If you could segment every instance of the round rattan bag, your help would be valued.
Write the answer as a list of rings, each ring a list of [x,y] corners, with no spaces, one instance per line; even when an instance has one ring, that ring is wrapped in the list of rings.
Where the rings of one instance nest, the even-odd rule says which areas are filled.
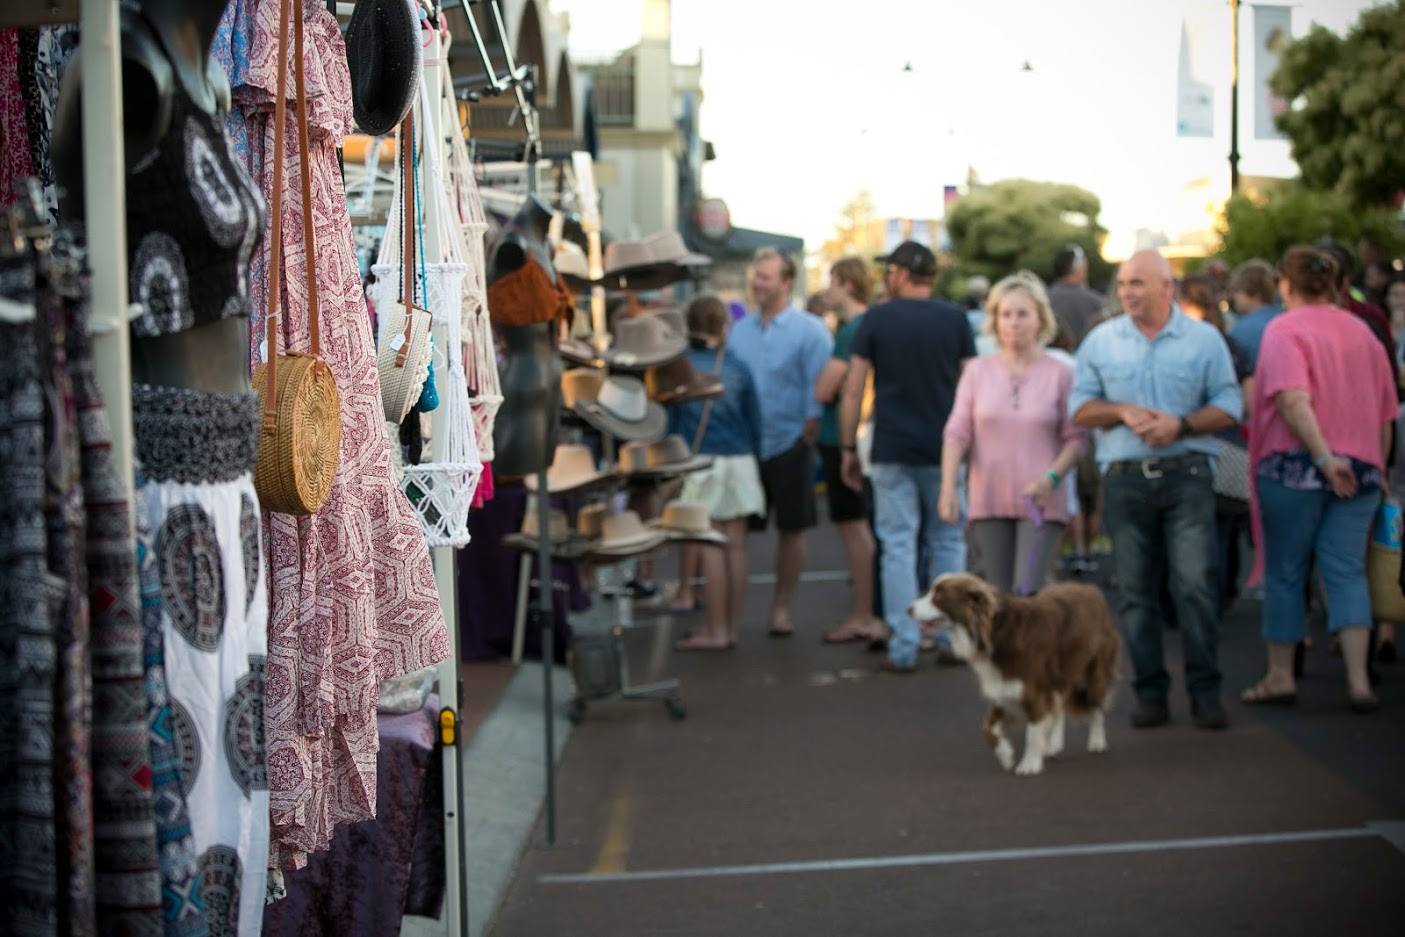
[[[279,67],[275,113],[274,170],[268,294],[271,304],[265,317],[265,351],[269,359],[256,369],[252,381],[259,394],[262,418],[254,481],[262,506],[271,511],[304,516],[318,511],[329,497],[339,464],[341,431],[340,399],[334,375],[320,355],[317,289],[314,265],[307,263],[308,316],[310,352],[278,352],[279,303],[282,293],[282,201],[287,70],[287,43],[290,0],[283,0],[280,6]],[[303,75],[303,39],[302,16],[295,17],[296,54],[293,58],[296,83],[297,123],[301,148],[301,188],[305,253],[308,258],[316,258],[308,167],[309,141]]]

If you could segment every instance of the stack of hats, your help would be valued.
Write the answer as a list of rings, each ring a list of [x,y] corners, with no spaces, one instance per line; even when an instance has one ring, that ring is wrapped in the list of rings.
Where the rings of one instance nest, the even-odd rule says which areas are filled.
[[[613,288],[640,290],[659,289],[696,276],[712,262],[710,258],[688,250],[681,235],[676,231],[664,231],[638,241],[618,241],[609,245],[604,256],[605,275],[602,282]]]
[[[659,404],[649,399],[644,383],[634,376],[612,375],[591,368],[575,368],[564,372],[561,383],[562,400],[565,408],[594,429],[618,438],[631,441],[650,441],[659,439],[666,431],[667,417]]]
[[[588,552],[593,558],[611,561],[634,557],[653,550],[667,542],[668,534],[644,524],[633,510],[610,513],[606,505],[596,504],[582,509],[577,518],[577,533],[590,541]]]
[[[704,505],[674,500],[668,503],[657,520],[650,522],[651,527],[665,534],[669,541],[719,546],[725,546],[727,541],[724,535],[712,527],[710,515]]]

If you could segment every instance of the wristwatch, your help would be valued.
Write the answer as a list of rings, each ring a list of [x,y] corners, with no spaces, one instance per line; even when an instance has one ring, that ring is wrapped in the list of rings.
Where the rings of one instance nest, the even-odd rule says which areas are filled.
[[[1187,417],[1181,416],[1179,423],[1179,427],[1178,438],[1183,438],[1187,436],[1194,435],[1195,433]]]

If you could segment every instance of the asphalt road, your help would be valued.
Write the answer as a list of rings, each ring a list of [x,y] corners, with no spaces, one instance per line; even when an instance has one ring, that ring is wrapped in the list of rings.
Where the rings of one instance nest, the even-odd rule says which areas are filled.
[[[630,661],[639,676],[680,675],[689,717],[675,723],[658,704],[595,703],[567,743],[558,774],[558,843],[548,849],[539,823],[490,931],[496,937],[578,935],[1197,934],[1405,934],[1405,664],[1382,668],[1382,711],[1367,718],[1348,713],[1339,660],[1314,650],[1295,710],[1249,710],[1234,699],[1263,667],[1257,604],[1243,601],[1224,624],[1221,653],[1232,728],[1217,734],[1192,728],[1183,691],[1172,697],[1173,724],[1145,732],[1129,728],[1130,690],[1122,680],[1104,756],[1085,753],[1086,729],[1072,724],[1066,752],[1034,779],[1002,773],[979,731],[984,707],[969,671],[924,665],[914,677],[874,673],[877,657],[860,646],[825,647],[817,639],[848,604],[846,584],[825,577],[802,584],[795,614],[800,634],[785,641],[763,633],[769,586],[753,586],[738,650],[719,654],[679,654],[667,645],[687,623],[676,619],[630,633]],[[810,535],[811,571],[841,568],[838,541],[823,527]],[[753,572],[770,572],[769,539],[753,538]],[[1179,689],[1178,637],[1172,632],[1167,648]]]

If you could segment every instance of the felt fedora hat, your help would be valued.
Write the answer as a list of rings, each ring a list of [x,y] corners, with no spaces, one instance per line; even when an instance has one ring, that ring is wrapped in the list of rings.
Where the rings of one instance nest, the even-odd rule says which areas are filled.
[[[547,485],[549,494],[561,494],[573,492],[611,480],[615,477],[614,470],[597,470],[594,457],[590,449],[584,445],[563,443],[556,447],[552,463],[547,472]],[[537,487],[537,474],[526,475],[523,482],[529,490],[535,491]]]
[[[604,516],[600,537],[592,544],[591,553],[609,556],[632,556],[655,549],[667,540],[667,535],[659,530],[651,528],[642,523],[637,513],[630,510]]]
[[[666,534],[669,539],[675,541],[694,542],[715,545],[725,545],[728,539],[719,531],[712,527],[710,516],[705,506],[695,503],[675,500],[666,504],[659,518],[650,522],[650,526]]]
[[[666,404],[720,397],[724,392],[724,386],[716,376],[702,375],[696,369],[686,355],[671,362],[649,369],[645,374],[645,385],[650,398],[662,404]]]
[[[417,6],[407,0],[358,0],[347,27],[345,45],[350,76],[354,120],[358,128],[365,133],[375,136],[387,134],[399,124],[410,110],[418,90],[422,66],[422,50]]]
[[[667,230],[648,236],[642,240],[652,263],[669,263],[685,267],[698,267],[712,265],[711,258],[688,250],[681,234],[675,230]]]
[[[664,310],[621,320],[616,324],[612,347],[603,354],[607,365],[613,369],[642,371],[671,361],[686,353],[688,346],[687,326],[678,310]]]
[[[563,240],[557,247],[553,262],[558,273],[564,280],[569,288],[576,290],[583,290],[595,284],[589,275],[589,263],[585,252],[575,243]]]
[[[596,503],[584,506],[577,512],[576,527],[577,535],[593,541],[598,540],[603,530],[604,519],[609,512],[607,504],[601,503]]]
[[[667,423],[667,416],[659,404],[648,399],[644,384],[636,378],[623,375],[612,375],[603,379],[594,397],[588,397],[589,381],[583,378],[575,380],[571,390],[572,412],[591,426],[601,432],[626,440],[655,441],[665,434]]]
[[[671,435],[659,441],[650,443],[634,443],[621,448],[620,470],[627,475],[676,475],[707,468],[713,463],[712,457],[692,454],[686,441],[677,435]]]

